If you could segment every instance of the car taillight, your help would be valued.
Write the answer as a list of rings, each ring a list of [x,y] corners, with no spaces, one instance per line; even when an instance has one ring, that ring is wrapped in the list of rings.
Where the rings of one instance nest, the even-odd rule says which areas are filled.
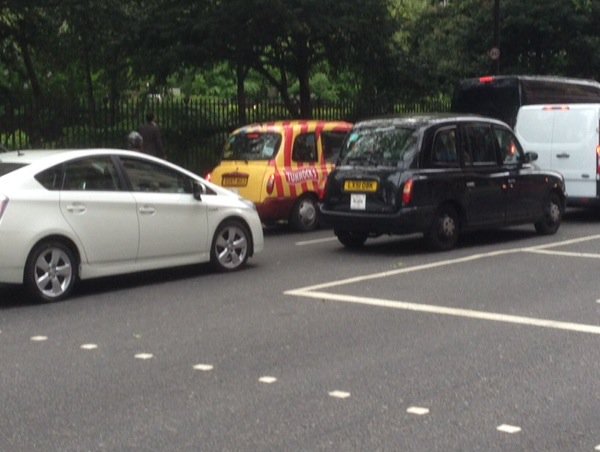
[[[3,195],[0,195],[0,219],[2,219],[3,214],[5,211],[9,201],[7,197]]]
[[[482,84],[489,84],[494,82],[495,78],[492,76],[484,76],[479,78],[479,82]]]
[[[271,195],[273,192],[275,184],[275,175],[273,174],[271,174],[268,179],[267,181],[266,188],[268,194]]]
[[[412,202],[413,192],[413,183],[414,185],[413,179],[410,179],[405,182],[403,189],[402,196],[402,202],[403,206],[407,206]]]
[[[597,174],[600,175],[600,146],[599,144],[596,148],[597,162]],[[0,210],[0,218],[1,216],[1,208]]]

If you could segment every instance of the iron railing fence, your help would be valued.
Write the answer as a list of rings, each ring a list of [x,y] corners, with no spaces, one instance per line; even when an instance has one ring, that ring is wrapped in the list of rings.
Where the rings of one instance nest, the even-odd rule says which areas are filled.
[[[169,159],[191,170],[203,173],[218,163],[221,149],[229,133],[243,124],[293,118],[282,102],[268,100],[250,104],[241,115],[236,101],[209,99],[168,98],[130,99],[117,102],[97,101],[92,106],[82,101],[63,103],[52,103],[35,109],[28,105],[0,106],[0,144],[9,149],[58,148],[84,148],[97,147],[126,148],[126,136],[143,123],[146,112],[153,111],[160,126]],[[360,106],[351,101],[327,102],[317,101],[312,104],[312,117],[318,119],[355,121],[367,117],[389,114],[402,114],[449,110],[449,102],[443,99],[416,103],[400,103],[384,106],[376,102]]]

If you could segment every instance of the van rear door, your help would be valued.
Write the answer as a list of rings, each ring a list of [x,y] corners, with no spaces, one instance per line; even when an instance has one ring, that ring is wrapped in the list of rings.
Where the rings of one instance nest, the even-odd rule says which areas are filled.
[[[515,129],[518,137],[526,152],[532,151],[537,153],[539,157],[535,163],[543,169],[548,169],[560,172],[565,177],[566,189],[569,198],[597,198],[597,154],[600,105],[596,104],[571,104],[565,105],[525,106],[520,108]]]
[[[567,107],[554,107],[554,116],[552,142],[552,166],[564,175],[569,198],[588,198],[597,196],[597,158],[596,149],[598,145],[599,108],[597,104],[572,104]]]

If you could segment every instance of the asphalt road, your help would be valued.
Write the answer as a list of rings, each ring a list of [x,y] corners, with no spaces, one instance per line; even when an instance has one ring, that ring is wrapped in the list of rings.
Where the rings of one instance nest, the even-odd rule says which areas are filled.
[[[0,285],[0,451],[591,451],[600,449],[600,212],[570,211],[557,236],[537,237],[532,226],[470,234],[450,253],[425,252],[419,237],[373,239],[360,251],[345,250],[327,229],[303,235],[281,229],[266,230],[266,252],[252,259],[248,268],[233,274],[216,274],[202,266],[84,282],[73,298],[60,303],[35,305],[25,302],[17,288]]]

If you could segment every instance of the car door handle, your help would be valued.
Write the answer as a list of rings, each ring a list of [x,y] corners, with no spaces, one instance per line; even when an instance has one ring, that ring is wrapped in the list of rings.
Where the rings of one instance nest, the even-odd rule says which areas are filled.
[[[570,154],[566,153],[562,152],[564,153],[556,154],[557,159],[558,158],[569,158],[570,156]]]
[[[512,178],[510,178],[506,181],[510,184],[512,184],[516,183],[516,179]]]
[[[139,208],[139,213],[141,214],[150,215],[155,213],[156,211],[156,209],[154,207],[145,205]]]
[[[66,206],[66,210],[71,213],[77,214],[81,214],[85,212],[86,212],[87,209],[85,205],[76,203],[77,204],[70,204]]]
[[[471,181],[470,182],[466,182],[466,187],[469,188],[474,188],[476,186],[475,182]]]

